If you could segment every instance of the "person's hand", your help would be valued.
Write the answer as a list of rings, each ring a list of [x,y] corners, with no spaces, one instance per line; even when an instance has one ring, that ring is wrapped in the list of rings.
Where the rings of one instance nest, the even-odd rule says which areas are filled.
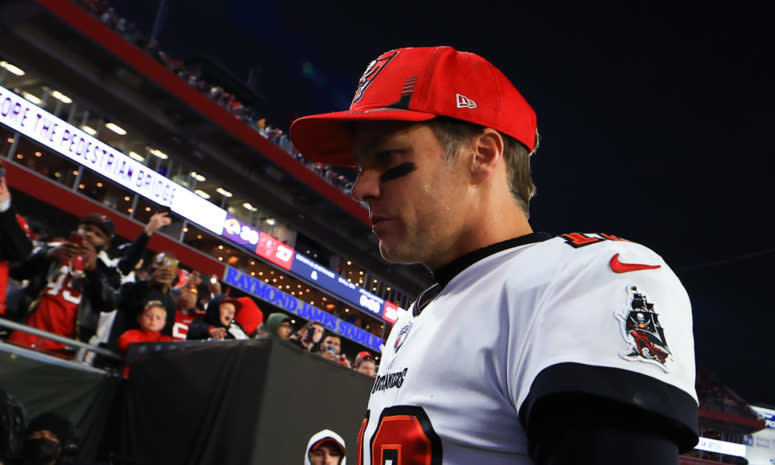
[[[225,328],[215,327],[209,329],[208,333],[212,339],[220,340],[225,339],[226,335],[226,331]]]
[[[97,254],[96,248],[94,246],[90,241],[84,240],[82,244],[78,249],[77,255],[83,256],[84,269],[88,271],[94,270],[96,268]]]
[[[195,288],[199,286],[200,285],[202,281],[201,276],[199,272],[195,270],[194,270],[189,273],[188,286],[190,288]]]
[[[216,279],[214,283],[212,279],[208,282],[208,289],[211,294],[213,297],[221,295],[221,287],[220,282]]]
[[[324,350],[321,354],[322,357],[328,360],[334,361],[335,357],[335,355],[331,352],[327,350],[325,352]]]
[[[168,212],[157,212],[152,215],[145,227],[145,231],[147,235],[151,235],[155,232],[162,227],[170,224],[171,222]]]
[[[72,258],[78,255],[79,246],[75,244],[68,242],[63,242],[62,244],[47,251],[46,256],[50,259],[60,264],[68,261]]]
[[[0,178],[0,204],[1,204],[7,201],[10,201],[11,197],[11,195],[7,185],[6,178],[5,176],[1,177]]]
[[[343,354],[338,354],[336,357],[336,362],[348,368],[352,368],[350,363],[346,356]]]
[[[163,267],[156,267],[151,275],[151,281],[158,283],[167,284],[171,283],[175,276],[173,272],[167,268]]]

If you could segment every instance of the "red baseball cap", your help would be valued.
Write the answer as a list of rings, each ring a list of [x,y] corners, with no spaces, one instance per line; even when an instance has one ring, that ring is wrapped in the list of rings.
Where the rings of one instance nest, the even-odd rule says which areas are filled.
[[[349,110],[308,116],[295,120],[290,129],[291,140],[304,157],[314,161],[345,166],[354,164],[351,153],[352,137],[351,130],[342,122],[355,121],[426,121],[442,115],[495,129],[518,140],[532,151],[535,147],[536,119],[535,112],[506,76],[485,59],[472,53],[458,51],[448,46],[430,47],[402,48],[384,53],[369,64],[359,82]]]

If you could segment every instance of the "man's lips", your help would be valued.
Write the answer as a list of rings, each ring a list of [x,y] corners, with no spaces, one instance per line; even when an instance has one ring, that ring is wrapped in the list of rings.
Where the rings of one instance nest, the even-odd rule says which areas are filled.
[[[370,219],[372,227],[376,226],[377,225],[382,222],[389,220],[389,218],[388,217],[380,216],[372,216]]]

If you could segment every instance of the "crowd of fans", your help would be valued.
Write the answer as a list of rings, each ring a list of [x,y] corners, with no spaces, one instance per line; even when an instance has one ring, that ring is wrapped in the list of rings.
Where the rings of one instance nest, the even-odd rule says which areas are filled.
[[[338,335],[326,332],[320,323],[310,322],[293,334],[291,316],[280,312],[265,316],[251,296],[235,297],[223,291],[216,277],[204,279],[200,272],[184,270],[175,255],[167,250],[157,253],[144,263],[150,238],[155,232],[171,223],[167,212],[154,213],[136,240],[117,248],[110,247],[114,232],[113,222],[105,215],[93,213],[80,218],[76,229],[64,237],[37,237],[27,228],[24,219],[15,212],[4,173],[0,178],[0,316],[32,328],[126,354],[134,343],[185,340],[218,340],[275,337],[286,340],[306,350],[371,376],[375,376],[373,355],[363,351],[353,359],[342,353],[342,340]],[[73,345],[45,337],[46,333],[17,330],[0,333],[6,342],[66,358],[72,358],[77,352]],[[102,368],[114,368],[102,357],[93,354],[86,360]]]
[[[240,101],[235,94],[215,83],[208,82],[203,78],[201,69],[186,64],[183,60],[172,58],[159,47],[158,41],[154,38],[149,38],[139,31],[135,23],[120,16],[107,0],[78,0],[78,3],[95,16],[103,23],[118,33],[128,41],[140,48],[191,86],[204,94],[230,113],[238,120],[243,122],[331,184],[349,195],[353,182],[346,176],[323,164],[306,160],[292,144],[287,130],[272,126],[256,109]]]

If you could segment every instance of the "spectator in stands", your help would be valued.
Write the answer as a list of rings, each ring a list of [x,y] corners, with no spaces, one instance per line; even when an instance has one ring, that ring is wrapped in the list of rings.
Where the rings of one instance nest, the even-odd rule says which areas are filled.
[[[324,332],[324,328],[322,324],[318,322],[309,322],[294,334],[287,339],[293,343],[310,352],[316,344],[321,340]]]
[[[172,332],[172,337],[177,340],[185,340],[190,326],[194,319],[203,317],[205,313],[197,308],[197,298],[196,287],[191,288],[186,288],[182,289],[176,303],[175,321]]]
[[[236,299],[239,302],[240,306],[239,310],[234,318],[235,322],[239,324],[249,338],[254,338],[258,332],[258,328],[263,320],[263,313],[252,298],[247,296]]]
[[[325,429],[313,435],[308,442],[304,460],[304,465],[345,465],[346,461],[346,448],[345,443],[342,437],[329,429]]]
[[[376,363],[370,352],[364,351],[358,354],[353,364],[353,369],[358,372],[364,374],[373,378],[376,377]]]
[[[148,280],[127,283],[122,286],[118,298],[118,310],[110,332],[110,336],[107,343],[109,347],[118,348],[118,338],[126,331],[130,329],[137,329],[136,316],[144,309],[147,302],[154,300],[161,301],[166,310],[166,323],[161,333],[170,336],[172,335],[172,328],[175,322],[175,314],[177,297],[172,290],[172,284],[177,274],[178,260],[171,252],[162,252],[155,255],[151,262],[149,269],[150,276]]]
[[[5,300],[8,287],[9,269],[9,261],[25,259],[31,252],[33,245],[29,237],[29,229],[25,220],[12,209],[10,190],[7,185],[5,170],[0,160],[0,316],[4,317],[6,312]]]
[[[322,357],[336,362],[350,368],[351,366],[345,355],[341,353],[341,337],[333,333],[327,333],[323,337],[319,347],[319,353]]]
[[[277,312],[269,315],[265,323],[265,326],[268,334],[276,336],[284,340],[288,340],[291,334],[292,329],[291,324],[291,317],[283,313]]]
[[[11,265],[10,275],[16,279],[28,279],[29,283],[25,290],[28,295],[39,296],[26,321],[27,325],[63,336],[88,341],[96,331],[100,311],[110,311],[115,304],[114,291],[110,284],[113,271],[97,258],[98,253],[107,246],[113,231],[113,224],[107,216],[92,214],[82,219],[77,232],[71,233],[67,241],[49,244],[24,260]],[[29,347],[53,351],[65,351],[64,344],[16,330],[8,340]]]
[[[72,454],[77,447],[75,429],[72,423],[67,419],[57,414],[51,413],[45,413],[34,419],[27,428],[23,445],[23,465],[52,465],[58,463],[62,456]]]
[[[161,331],[166,324],[166,315],[167,311],[163,303],[157,300],[147,302],[141,314],[137,315],[137,322],[140,329],[131,329],[126,331],[119,337],[118,346],[121,351],[127,353],[130,344],[140,342],[160,342],[171,341],[176,340],[169,336],[162,334]]]
[[[116,268],[120,274],[121,284],[134,280],[133,274],[135,267],[141,260],[151,236],[161,228],[171,223],[171,219],[166,211],[164,212],[156,212],[151,216],[140,235],[131,243],[125,244],[115,250],[108,250],[100,253],[100,258],[104,261],[106,265]]]
[[[248,337],[243,328],[234,319],[242,304],[236,299],[232,298],[227,295],[224,295],[213,298],[208,305],[205,316],[195,320],[190,324],[187,340],[206,339],[213,339],[217,340],[230,339],[247,339]]]

